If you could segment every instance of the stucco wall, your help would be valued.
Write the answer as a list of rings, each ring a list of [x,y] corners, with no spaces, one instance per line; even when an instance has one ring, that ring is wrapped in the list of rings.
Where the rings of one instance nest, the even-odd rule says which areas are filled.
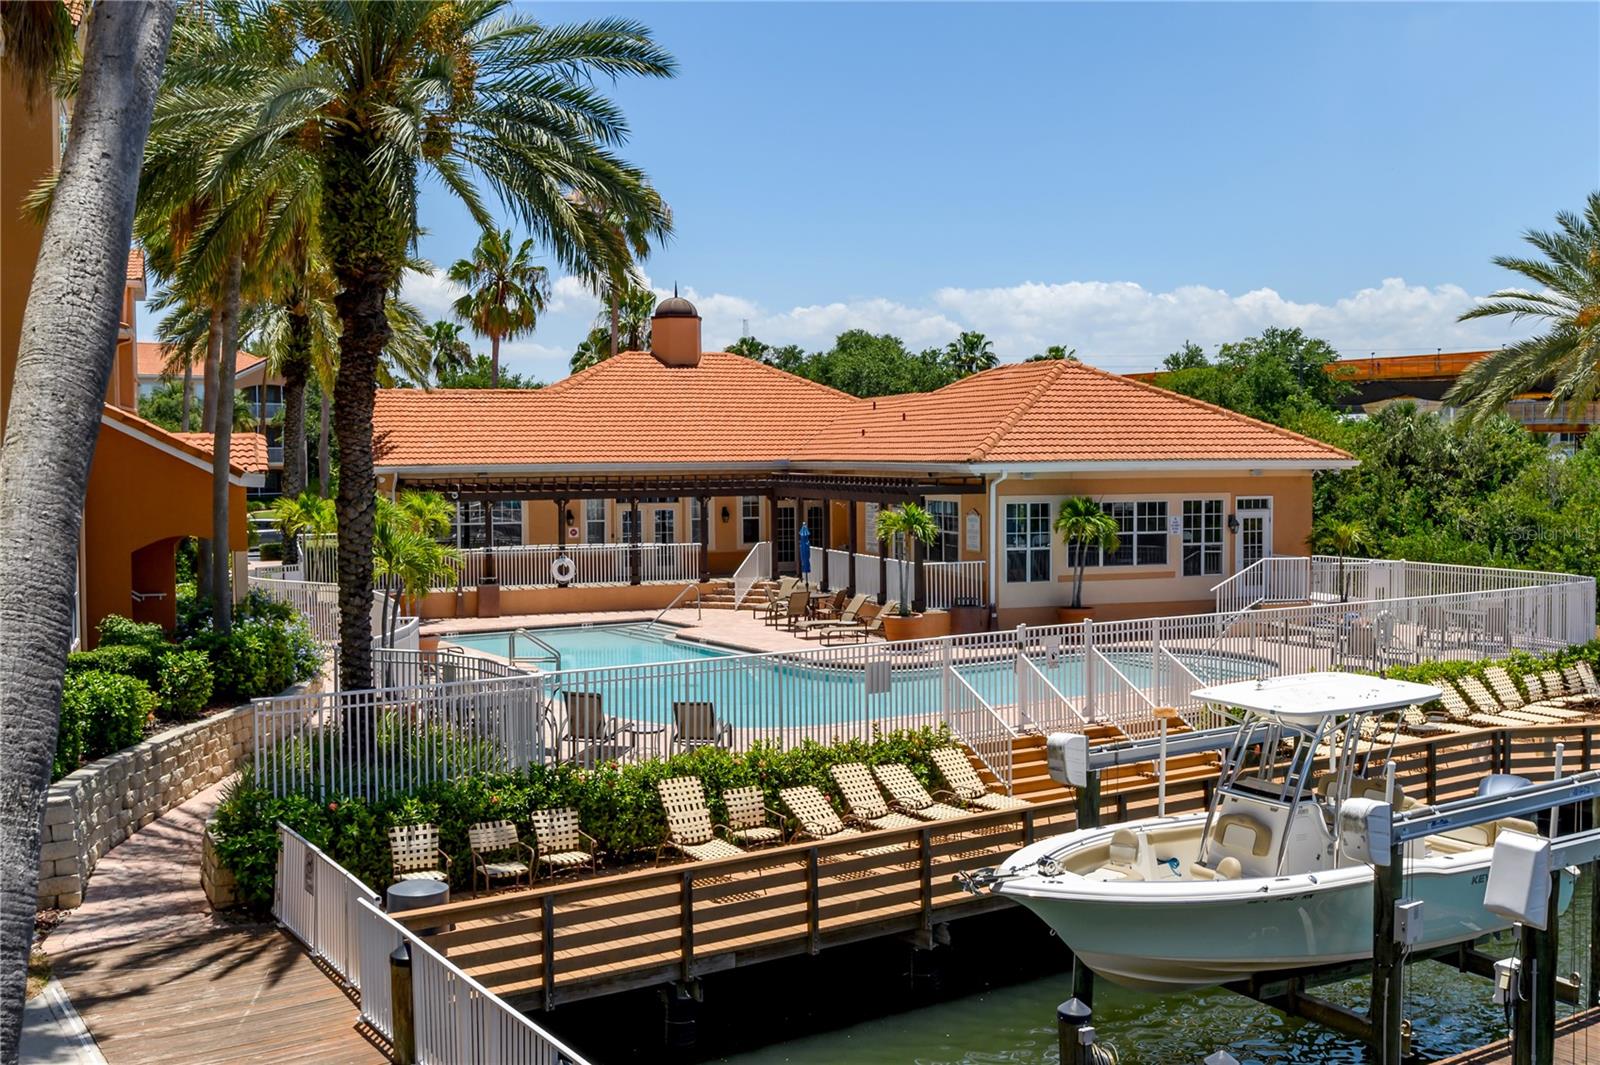
[[[9,73],[0,73],[0,212],[0,340],[0,432],[3,432],[20,338],[21,322],[42,238],[42,227],[23,215],[21,201],[59,157],[59,139],[54,102],[42,98],[30,109],[17,82]]]
[[[638,610],[659,610],[667,605],[691,582],[657,584],[576,586],[565,588],[501,588],[499,614],[503,616],[527,614],[571,613]],[[424,620],[477,617],[477,592],[473,586],[462,590],[459,606],[455,592],[437,592],[426,597],[420,605]],[[691,597],[686,604],[693,606]]]

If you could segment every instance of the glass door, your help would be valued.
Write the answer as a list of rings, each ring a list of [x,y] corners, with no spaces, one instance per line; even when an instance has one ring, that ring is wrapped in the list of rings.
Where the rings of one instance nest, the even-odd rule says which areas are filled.
[[[780,503],[775,511],[773,545],[779,570],[785,572],[795,572],[796,568],[797,540],[798,530],[796,518],[796,509],[793,503]]]

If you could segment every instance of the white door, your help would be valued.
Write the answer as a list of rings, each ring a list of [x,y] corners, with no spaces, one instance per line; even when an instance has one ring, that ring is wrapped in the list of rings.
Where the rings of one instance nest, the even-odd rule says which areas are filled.
[[[1235,538],[1236,550],[1236,573],[1244,570],[1272,554],[1272,518],[1270,497],[1241,497],[1236,501],[1235,512],[1239,522],[1239,529]]]

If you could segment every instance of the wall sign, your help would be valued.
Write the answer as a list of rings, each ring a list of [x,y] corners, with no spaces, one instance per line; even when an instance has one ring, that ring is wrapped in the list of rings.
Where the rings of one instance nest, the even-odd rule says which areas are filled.
[[[1181,516],[1171,516],[1169,519],[1169,533],[1172,535],[1181,535],[1183,530],[1182,527],[1182,520]]]
[[[981,518],[976,509],[971,509],[967,514],[966,519],[965,546],[966,550],[975,552],[982,550],[981,533]]]

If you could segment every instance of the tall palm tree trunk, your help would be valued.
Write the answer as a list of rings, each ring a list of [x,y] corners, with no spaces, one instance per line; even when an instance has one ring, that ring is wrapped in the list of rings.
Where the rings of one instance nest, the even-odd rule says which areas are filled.
[[[500,338],[498,334],[491,334],[491,387],[498,387],[500,371]]]
[[[331,493],[330,404],[326,389],[319,389],[319,439],[318,452],[319,488],[322,498],[328,498]]]
[[[0,1061],[16,1062],[29,955],[34,933],[41,825],[57,737],[62,680],[72,629],[76,560],[90,466],[116,349],[140,165],[175,8],[175,0],[136,4],[97,4],[89,9],[87,34],[73,116],[24,314],[0,457],[0,629],[7,641],[0,663],[0,863]]]
[[[193,386],[194,380],[192,360],[187,360],[184,369],[181,415],[181,429],[186,432],[191,429],[191,411],[193,400]]]
[[[201,431],[213,434],[217,423],[218,371],[222,328],[220,305],[214,303],[209,312],[206,359],[203,371],[203,384]],[[213,583],[211,539],[202,537],[197,543],[197,563],[196,567],[197,593],[202,600],[211,598],[213,594]]]
[[[230,631],[232,616],[231,560],[229,520],[229,476],[236,368],[237,335],[239,322],[242,254],[236,251],[230,259],[222,308],[221,349],[217,378],[216,417],[213,440],[212,519],[211,581],[213,590],[213,627],[222,632]]]
[[[291,308],[288,317],[288,357],[283,360],[283,390],[284,412],[281,441],[283,449],[282,492],[285,497],[296,498],[307,489],[307,453],[305,437],[305,408],[307,380],[310,368],[310,324],[308,316]],[[294,537],[288,537],[283,544],[283,562],[288,565],[299,564],[298,543]]]
[[[616,285],[614,281],[610,288],[610,356],[614,358],[618,354],[619,338],[619,304]]]

